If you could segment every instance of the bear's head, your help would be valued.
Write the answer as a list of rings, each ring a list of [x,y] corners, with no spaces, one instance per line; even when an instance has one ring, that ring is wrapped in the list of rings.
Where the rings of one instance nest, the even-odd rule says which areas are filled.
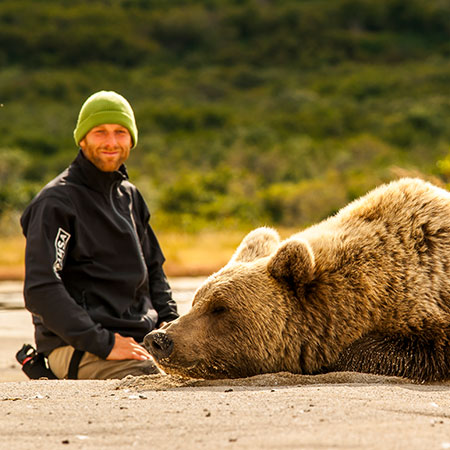
[[[263,373],[283,371],[299,372],[299,359],[301,340],[298,323],[300,305],[299,298],[304,296],[305,287],[314,277],[314,256],[307,242],[294,239],[290,239],[281,243],[277,232],[265,227],[254,230],[246,236],[227,265],[208,279],[196,292],[191,309],[186,315],[145,336],[145,346],[165,372],[199,378],[230,378],[245,377]]]

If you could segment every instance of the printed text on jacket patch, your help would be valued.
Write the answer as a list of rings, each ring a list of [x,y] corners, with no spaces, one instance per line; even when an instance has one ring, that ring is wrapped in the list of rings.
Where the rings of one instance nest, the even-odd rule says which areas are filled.
[[[59,228],[55,241],[55,253],[56,257],[54,262],[53,267],[54,272],[59,279],[60,277],[58,272],[62,270],[65,253],[67,245],[71,235],[67,232],[61,228]]]

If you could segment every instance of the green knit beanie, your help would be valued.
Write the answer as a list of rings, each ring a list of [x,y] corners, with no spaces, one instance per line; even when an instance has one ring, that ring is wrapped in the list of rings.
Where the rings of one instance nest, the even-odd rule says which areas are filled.
[[[117,93],[112,91],[99,91],[88,98],[83,105],[80,111],[76,127],[74,131],[74,137],[77,147],[80,142],[91,129],[102,124],[118,124],[123,126],[129,130],[133,143],[133,147],[137,146],[138,134],[134,114],[132,109],[128,101],[124,97]]]

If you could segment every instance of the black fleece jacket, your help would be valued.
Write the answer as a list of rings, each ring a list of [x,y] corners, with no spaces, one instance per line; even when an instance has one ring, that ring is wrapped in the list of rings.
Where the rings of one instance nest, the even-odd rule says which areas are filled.
[[[47,355],[55,348],[66,345],[106,358],[114,345],[114,331],[141,342],[147,333],[164,321],[171,321],[178,317],[176,305],[162,267],[164,258],[156,237],[148,223],[150,216],[144,200],[136,188],[130,183],[124,165],[117,172],[102,172],[86,159],[81,150],[74,162],[60,175],[44,187],[26,209],[21,218],[22,229],[27,241],[26,248],[24,296],[27,309],[32,312],[37,350]]]

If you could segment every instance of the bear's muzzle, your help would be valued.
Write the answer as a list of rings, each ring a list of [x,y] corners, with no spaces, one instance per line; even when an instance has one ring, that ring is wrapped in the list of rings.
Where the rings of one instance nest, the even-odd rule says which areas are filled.
[[[167,334],[164,330],[154,330],[145,336],[144,344],[149,353],[158,361],[169,357],[173,350],[174,345],[173,341]]]

